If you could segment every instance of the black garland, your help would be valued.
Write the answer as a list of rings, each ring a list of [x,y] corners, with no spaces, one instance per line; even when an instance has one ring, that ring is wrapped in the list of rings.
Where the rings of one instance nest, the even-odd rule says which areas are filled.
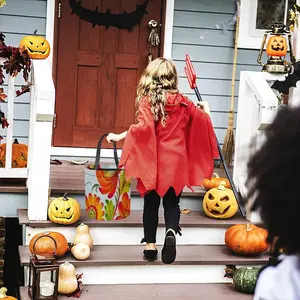
[[[76,14],[79,18],[88,22],[92,24],[93,28],[97,25],[101,26],[102,25],[106,27],[107,30],[110,27],[116,27],[120,29],[126,29],[130,32],[136,24],[140,23],[140,22],[145,14],[148,14],[147,10],[146,10],[149,0],[145,0],[141,5],[136,5],[136,10],[132,12],[128,13],[125,11],[120,14],[114,14],[110,13],[110,9],[107,9],[106,13],[99,12],[98,5],[94,10],[90,10],[83,7],[79,4],[81,3],[76,0],[69,0],[69,4],[72,10],[72,14]]]

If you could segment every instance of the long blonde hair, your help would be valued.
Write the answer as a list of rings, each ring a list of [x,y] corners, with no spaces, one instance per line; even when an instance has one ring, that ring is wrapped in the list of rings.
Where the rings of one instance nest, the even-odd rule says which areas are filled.
[[[137,110],[142,97],[149,96],[149,101],[151,106],[151,110],[153,117],[155,121],[161,120],[162,125],[165,126],[167,117],[167,113],[165,108],[167,101],[166,93],[169,92],[174,93],[178,91],[178,83],[177,72],[175,64],[170,60],[163,58],[157,58],[148,64],[141,77],[137,89],[137,93],[136,102]]]

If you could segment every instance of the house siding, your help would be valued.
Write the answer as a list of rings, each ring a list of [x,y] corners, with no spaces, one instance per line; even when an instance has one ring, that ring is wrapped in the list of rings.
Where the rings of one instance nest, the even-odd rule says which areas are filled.
[[[224,33],[221,29],[217,29],[215,25],[231,20],[234,15],[236,7],[234,0],[175,0],[174,24],[172,53],[172,57],[176,64],[179,76],[179,85],[180,91],[194,101],[197,101],[195,94],[190,88],[184,72],[185,59],[185,55],[189,54],[194,65],[197,76],[197,83],[203,99],[209,103],[211,111],[211,116],[216,134],[222,145],[228,124],[228,112],[230,108],[232,68],[233,68],[235,25],[230,27],[228,31]],[[238,51],[235,93],[235,112],[237,107],[240,71],[244,70],[251,71],[259,71],[260,67],[256,64],[258,50],[239,49]]]
[[[32,35],[36,29],[39,35],[45,36],[46,30],[46,14],[47,0],[9,0],[6,5],[0,9],[0,32],[3,32],[6,37],[5,41],[7,45],[18,46],[22,38],[27,35]],[[28,93],[16,98],[15,97],[14,118],[14,137],[18,139],[20,143],[28,143],[30,103],[30,94]],[[16,78],[16,89],[19,89],[24,82],[22,75],[21,75]],[[0,107],[6,114],[7,108],[7,103],[1,103]],[[7,75],[3,86],[6,93],[7,91]],[[6,131],[1,129],[0,134],[5,137]]]

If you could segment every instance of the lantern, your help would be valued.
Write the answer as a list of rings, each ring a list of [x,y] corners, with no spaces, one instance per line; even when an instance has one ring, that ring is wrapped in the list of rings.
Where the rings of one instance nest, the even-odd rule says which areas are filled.
[[[291,36],[291,32],[285,30],[285,25],[281,23],[276,23],[272,25],[272,29],[265,32],[260,51],[258,57],[257,62],[263,67],[262,71],[265,71],[271,73],[288,73],[292,65],[295,61],[292,50]],[[262,63],[262,54],[266,45],[266,52],[268,59],[267,64]],[[290,61],[287,61],[285,58],[288,51],[288,46],[290,51]],[[267,46],[266,43],[268,37]]]
[[[35,242],[33,248],[34,252],[30,259],[29,273],[29,277],[28,294],[32,300],[41,300],[39,299],[48,300],[58,300],[58,283],[59,269],[59,265],[55,258],[55,254],[51,257],[44,258],[39,256],[35,254],[35,245],[39,238],[45,237],[45,236],[52,239],[55,245],[55,248],[57,248],[56,241],[49,235],[45,234],[38,238]]]

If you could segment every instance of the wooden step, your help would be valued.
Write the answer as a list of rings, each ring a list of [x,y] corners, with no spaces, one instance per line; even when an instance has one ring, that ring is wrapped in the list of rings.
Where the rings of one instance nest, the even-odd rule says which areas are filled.
[[[224,245],[179,245],[177,248],[177,257],[175,265],[225,265],[229,264],[240,265],[261,265],[267,263],[269,257],[268,252],[255,257],[247,257],[239,256],[233,253]],[[159,265],[163,264],[160,258],[156,261],[150,263],[142,259],[142,253],[144,246],[129,245],[127,246],[108,246],[94,246],[91,250],[91,254],[88,260],[82,261],[76,260],[71,253],[67,253],[64,257],[58,259],[59,263],[66,261],[73,263],[75,267],[86,266],[123,266],[128,265],[132,266],[151,265]],[[23,266],[28,266],[29,264],[30,251],[28,246],[20,246],[19,249],[21,264]],[[158,250],[162,250],[160,246]]]
[[[168,300],[172,299],[177,300],[187,299],[192,300],[206,299],[211,300],[248,300],[253,299],[252,295],[238,293],[230,284],[151,284],[143,284],[139,285],[84,285],[80,299],[85,300],[93,300],[98,299],[113,300],[117,299],[128,300],[151,300],[155,299]],[[21,300],[30,300],[26,287],[20,287]],[[71,298],[64,296],[59,296],[59,300],[66,300]]]

